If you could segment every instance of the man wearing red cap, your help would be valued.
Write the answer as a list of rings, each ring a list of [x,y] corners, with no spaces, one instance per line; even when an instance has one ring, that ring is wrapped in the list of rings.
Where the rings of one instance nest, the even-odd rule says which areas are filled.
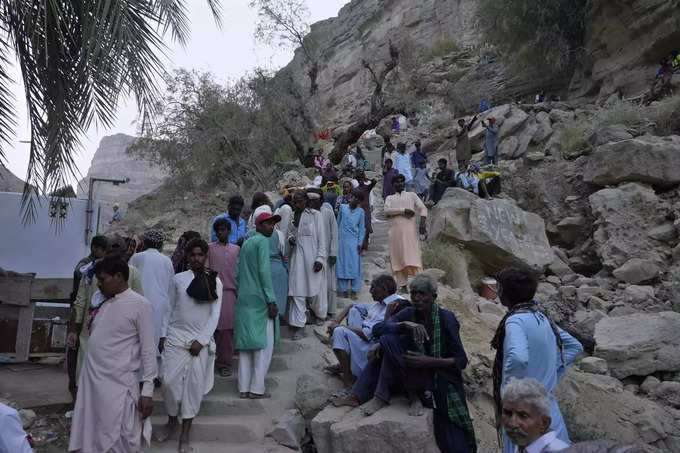
[[[278,346],[280,336],[278,310],[270,269],[270,248],[269,239],[274,231],[275,224],[280,221],[281,217],[264,211],[255,217],[256,233],[244,243],[239,257],[236,281],[238,292],[234,323],[234,349],[239,351],[238,385],[241,398],[258,399],[269,397],[265,390],[265,376],[269,368],[274,346]]]

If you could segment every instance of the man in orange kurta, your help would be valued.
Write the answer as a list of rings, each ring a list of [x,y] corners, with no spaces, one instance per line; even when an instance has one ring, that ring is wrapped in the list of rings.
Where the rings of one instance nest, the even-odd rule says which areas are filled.
[[[416,212],[420,217],[420,234],[425,234],[425,219],[427,215],[427,209],[421,200],[415,193],[404,191],[405,183],[405,177],[401,174],[394,177],[392,183],[396,193],[387,197],[385,201],[385,211],[389,218],[389,247],[392,272],[400,288],[406,287],[409,276],[415,275],[422,272],[422,265],[421,252],[415,220]]]

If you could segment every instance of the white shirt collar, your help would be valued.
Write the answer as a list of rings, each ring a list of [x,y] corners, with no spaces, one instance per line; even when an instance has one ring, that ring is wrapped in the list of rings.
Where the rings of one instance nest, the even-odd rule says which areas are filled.
[[[558,434],[554,431],[550,431],[537,439],[532,443],[526,447],[526,453],[542,453],[546,447],[548,447],[556,438]],[[518,447],[515,451],[519,451]]]
[[[387,305],[397,300],[401,300],[404,299],[403,297],[396,293],[389,296],[382,301],[383,304]]]

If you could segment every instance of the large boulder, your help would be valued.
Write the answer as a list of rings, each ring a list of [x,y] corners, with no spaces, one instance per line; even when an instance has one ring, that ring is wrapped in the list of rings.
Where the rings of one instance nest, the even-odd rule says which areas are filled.
[[[621,379],[630,376],[645,376],[658,371],[680,371],[680,313],[672,312],[661,312],[659,313],[638,313],[622,316],[605,318],[599,321],[595,327],[595,356],[600,357],[607,360],[612,376]]]
[[[489,271],[497,270],[510,265],[519,265],[542,271],[553,263],[554,255],[547,238],[543,219],[537,215],[526,212],[506,200],[499,199],[485,200],[467,191],[457,188],[449,188],[443,198],[431,211],[429,217],[429,226],[430,237],[435,238],[440,235],[459,244],[464,248],[472,252]]]
[[[318,414],[312,421],[312,430],[315,441],[317,437],[323,441],[316,445],[318,453],[352,453],[360,451],[410,452],[417,451],[421,453],[435,453],[439,451],[435,442],[433,433],[432,410],[426,410],[425,415],[420,417],[413,417],[408,415],[406,400],[397,399],[389,405],[369,417],[363,416],[358,408],[348,412],[340,408],[328,407]]]
[[[653,261],[636,258],[632,258],[625,263],[620,267],[616,269],[612,272],[615,277],[620,280],[634,285],[657,278],[660,272],[660,267]]]
[[[657,137],[653,136],[642,136],[638,138],[600,145],[590,156],[583,177],[585,182],[602,186],[619,184],[625,182],[640,182],[662,187],[669,187],[680,184],[680,136]]]
[[[606,439],[626,444],[631,443],[643,443],[651,445],[663,451],[677,451],[680,429],[680,421],[666,408],[650,400],[639,397],[623,388],[621,382],[612,377],[599,374],[580,373],[572,367],[553,392],[557,400],[568,427],[571,440],[575,442],[592,439]]]
[[[659,251],[655,248],[661,244],[649,237],[648,231],[653,227],[664,223],[670,207],[659,199],[652,188],[636,183],[629,183],[618,187],[603,189],[589,196],[590,207],[597,227],[593,235],[596,251],[603,265],[613,270],[625,264],[629,259],[636,258],[645,259],[657,262],[661,260]]]

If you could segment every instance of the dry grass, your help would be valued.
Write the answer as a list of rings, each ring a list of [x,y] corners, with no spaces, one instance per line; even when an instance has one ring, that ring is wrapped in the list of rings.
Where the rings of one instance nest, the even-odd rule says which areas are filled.
[[[441,282],[452,287],[456,287],[455,275],[457,274],[457,269],[458,263],[457,258],[457,254],[452,253],[451,247],[454,246],[439,239],[436,239],[423,247],[422,254],[422,258],[424,269],[433,268],[437,268],[446,272]]]
[[[460,50],[460,46],[458,42],[454,39],[449,37],[441,39],[435,42],[430,49],[426,59],[428,61],[432,60],[436,58],[442,57],[454,52]]]

